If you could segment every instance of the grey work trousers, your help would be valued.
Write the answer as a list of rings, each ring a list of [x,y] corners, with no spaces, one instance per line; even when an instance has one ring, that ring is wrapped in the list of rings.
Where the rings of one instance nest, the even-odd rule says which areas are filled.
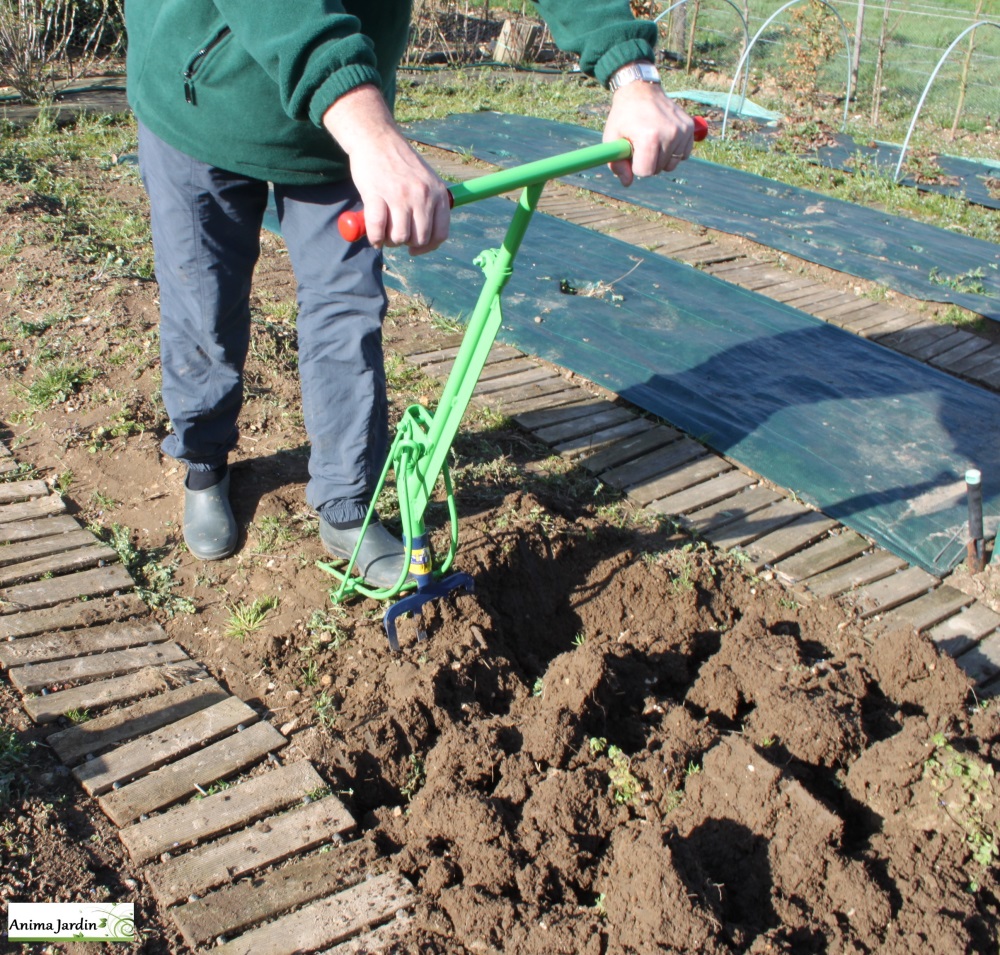
[[[175,149],[139,125],[140,170],[150,201],[156,277],[160,288],[162,395],[174,431],[163,441],[162,451],[196,471],[221,467],[239,440],[237,422],[243,399],[243,372],[251,335],[250,296],[252,274],[260,252],[260,231],[268,197],[268,183],[207,165]],[[387,454],[388,437],[386,384],[382,347],[382,325],[387,303],[382,277],[382,254],[365,242],[347,244],[337,232],[337,215],[360,204],[350,181],[314,186],[274,185],[278,217],[297,281],[298,359],[304,418],[310,443],[308,503],[330,522],[349,522],[363,517]]]

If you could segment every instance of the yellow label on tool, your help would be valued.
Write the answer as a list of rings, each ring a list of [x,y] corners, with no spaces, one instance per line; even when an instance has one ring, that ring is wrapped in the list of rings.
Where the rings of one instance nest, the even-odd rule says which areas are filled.
[[[431,573],[431,565],[430,554],[427,548],[414,549],[411,553],[410,568],[411,573],[415,575],[425,575]]]

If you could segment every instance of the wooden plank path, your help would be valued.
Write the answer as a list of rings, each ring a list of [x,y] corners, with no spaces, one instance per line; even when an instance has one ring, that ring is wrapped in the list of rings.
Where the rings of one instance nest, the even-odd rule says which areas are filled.
[[[872,635],[891,626],[927,633],[974,680],[978,694],[1000,694],[1000,616],[974,600],[809,507],[667,425],[653,421],[620,401],[600,397],[538,362],[554,390],[526,407],[523,400],[523,365],[507,346],[497,346],[487,360],[489,392],[475,395],[474,402],[505,413],[535,437],[606,484],[619,489],[638,506],[671,518],[682,528],[723,550],[737,549],[755,573],[769,573],[805,599],[833,600],[866,622]],[[431,377],[445,378],[451,365],[432,339],[390,346]]]
[[[22,695],[24,709],[36,723],[53,726],[46,742],[119,830],[121,840],[157,899],[193,952],[218,947],[227,952],[380,952],[402,942],[412,921],[413,887],[386,866],[370,870],[353,837],[356,821],[308,760],[282,761],[286,738],[256,710],[223,687],[149,616],[118,556],[65,513],[64,503],[41,480],[0,482],[0,670]],[[10,452],[0,444],[0,475],[19,473]],[[535,375],[537,365],[521,360],[512,368]]]

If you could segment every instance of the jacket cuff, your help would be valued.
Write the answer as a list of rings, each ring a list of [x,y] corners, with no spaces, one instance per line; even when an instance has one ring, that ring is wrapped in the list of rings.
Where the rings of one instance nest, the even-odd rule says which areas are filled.
[[[317,126],[322,127],[323,114],[343,95],[360,86],[371,84],[382,90],[382,78],[376,67],[366,64],[354,64],[338,70],[317,88],[310,101],[309,118]]]
[[[638,39],[631,39],[618,44],[603,54],[594,67],[594,77],[602,86],[607,87],[612,75],[621,67],[638,60],[644,60],[655,63],[655,54],[652,46],[644,40]]]

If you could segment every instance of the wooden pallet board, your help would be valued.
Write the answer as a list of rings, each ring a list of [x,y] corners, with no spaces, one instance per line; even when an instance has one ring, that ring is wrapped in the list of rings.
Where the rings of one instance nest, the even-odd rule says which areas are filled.
[[[707,453],[701,445],[682,439],[680,443],[687,457],[665,472],[659,473],[628,487],[628,497],[639,504],[662,513],[670,513],[668,504],[663,504],[674,494],[736,469],[722,458]],[[702,453],[697,453],[699,447]]]
[[[987,682],[1000,673],[1000,632],[994,632],[976,644],[960,656],[956,658],[956,662],[971,679],[978,684]]]
[[[8,588],[34,580],[72,573],[76,571],[109,564],[118,560],[118,553],[109,546],[99,543],[87,532],[82,532],[90,539],[75,549],[64,552],[59,552],[25,561],[13,566],[0,567],[0,588]]]
[[[247,874],[261,870],[298,854],[337,840],[356,826],[356,822],[341,801],[332,795],[266,818],[251,826],[191,850],[152,867],[145,873],[153,894],[161,905],[170,906]]]
[[[930,629],[929,636],[942,652],[953,657],[958,657],[995,630],[1000,626],[1000,616],[983,604],[977,603]]]
[[[223,887],[201,898],[173,909],[171,914],[186,942],[194,949],[221,936],[229,938],[254,926],[321,898],[332,895],[360,882],[364,877],[364,844],[346,843],[329,852],[317,853],[299,858],[278,869],[264,873],[254,878]]]
[[[51,517],[31,519],[22,521],[0,524],[0,545],[9,545],[14,543],[63,534],[81,529],[77,521],[69,515],[63,514]]]
[[[807,591],[818,598],[830,598],[839,597],[849,591],[858,589],[897,572],[907,566],[905,561],[886,551],[878,551],[855,558],[847,563],[806,579],[803,584]]]
[[[98,802],[105,814],[120,828],[142,816],[164,808],[192,795],[201,787],[206,787],[245,769],[286,744],[286,739],[269,723],[261,721],[232,736],[197,751],[175,762],[168,764],[132,783],[99,797]]]
[[[96,796],[128,783],[192,752],[211,744],[243,727],[251,725],[259,719],[258,714],[238,697],[228,696],[222,700],[125,744],[102,756],[85,762],[74,769],[73,774],[89,795]]]
[[[552,409],[590,400],[594,397],[583,389],[565,380],[562,385],[555,388],[546,388],[535,391],[527,390],[525,394],[519,395],[512,393],[501,396],[492,395],[490,401],[476,401],[480,405],[488,405],[491,409],[512,417],[535,410]]]
[[[940,583],[939,579],[918,567],[907,567],[901,571],[858,590],[852,595],[851,602],[864,620],[880,613],[886,612],[925,595]]]
[[[46,496],[50,493],[48,486],[41,480],[25,480],[0,483],[0,505],[5,505],[13,503]]]
[[[548,368],[536,367],[485,381],[480,380],[476,386],[473,393],[481,397],[493,394],[495,392],[506,391],[514,388],[552,381],[564,382],[562,376]]]
[[[121,675],[148,667],[176,663],[187,660],[188,656],[180,646],[172,641],[148,646],[142,646],[102,653],[91,656],[27,665],[11,669],[8,674],[11,681],[23,694],[37,692],[53,686],[98,680]]]
[[[142,621],[135,623],[118,623],[73,631],[55,632],[0,644],[0,668],[9,668],[81,657],[96,653],[166,642],[170,637],[156,621]]]
[[[66,602],[105,595],[119,591],[131,590],[134,584],[126,569],[117,563],[112,565],[19,585],[0,590],[0,615],[49,607]]]
[[[701,509],[727,499],[749,487],[755,482],[753,478],[738,469],[731,469],[718,475],[669,495],[659,498],[648,505],[648,509],[666,515],[677,516]]]
[[[597,410],[586,416],[574,416],[553,424],[533,429],[534,436],[546,444],[556,445],[569,441],[582,435],[588,435],[619,424],[635,420],[636,416],[635,411],[608,403],[607,407]]]
[[[398,874],[388,873],[355,885],[333,896],[309,905],[213,950],[218,955],[291,955],[345,942],[352,937],[391,920],[396,912],[411,905],[414,897],[412,886]]]
[[[142,864],[163,854],[186,848],[251,824],[262,818],[301,802],[324,787],[324,782],[308,760],[300,760],[270,770],[213,794],[195,799],[122,829],[119,835],[133,861]]]
[[[727,525],[741,520],[781,499],[781,495],[772,489],[759,485],[751,487],[721,501],[681,516],[680,521],[688,530],[707,537]]]
[[[317,954],[320,955],[389,955],[407,951],[407,944],[416,923],[414,916],[407,911],[397,910],[392,920],[374,929]]]
[[[551,403],[551,396],[563,392],[578,392],[582,390],[558,375],[553,375],[547,378],[526,384],[512,385],[501,390],[490,392],[488,396],[479,396],[482,402],[506,414],[512,414],[532,406],[537,407],[547,402]],[[530,401],[537,402],[532,405],[527,403]],[[541,402],[536,401],[541,398],[545,399]]]
[[[136,593],[127,593],[114,597],[103,597],[0,617],[0,641],[4,641],[46,633],[50,631],[87,627],[146,615],[149,609]]]
[[[928,363],[937,355],[947,351],[964,340],[967,333],[954,329],[948,334],[943,334],[932,339],[917,347],[907,347],[906,353],[917,360]]]
[[[837,522],[816,511],[807,510],[802,515],[787,525],[746,545],[745,550],[750,559],[753,572],[757,573],[785,558],[806,548],[837,527]]]
[[[894,628],[912,629],[917,632],[921,632],[932,627],[957,613],[974,602],[974,598],[948,585],[943,585],[929,593],[915,599],[885,614],[880,621],[882,627],[887,629]]]
[[[25,699],[22,704],[34,722],[41,724],[53,722],[67,713],[97,710],[119,703],[125,702],[206,677],[207,673],[202,665],[190,660],[157,667],[150,667],[118,677],[85,684],[72,688]]]
[[[0,506],[0,524],[40,518],[60,514],[66,511],[66,506],[62,498],[56,495],[47,496],[17,503]]]
[[[866,539],[851,531],[845,531],[824,539],[813,545],[778,562],[775,567],[778,576],[787,583],[794,584],[845,563],[859,556],[872,546]]]
[[[932,357],[930,363],[936,367],[949,370],[957,366],[960,367],[970,358],[981,353],[989,348],[989,343],[984,339],[976,335],[965,333],[960,341],[952,347]]]
[[[691,439],[683,438],[658,450],[601,473],[600,480],[607,485],[627,491],[630,497],[635,496],[635,490],[640,486],[650,486],[655,479],[661,479],[670,472],[706,454],[704,447]]]
[[[706,532],[704,536],[717,548],[724,551],[743,546],[780,528],[803,516],[809,510],[803,505],[790,499],[782,498],[768,506],[736,521],[725,525],[718,530]]]
[[[554,446],[553,450],[561,456],[572,460],[598,451],[625,439],[645,433],[656,426],[646,418],[633,417],[615,426],[582,435]]]
[[[87,757],[100,754],[105,750],[172,724],[194,713],[225,700],[229,695],[215,680],[209,679],[188,684],[142,700],[132,705],[50,735],[46,741],[66,766],[73,766]]]
[[[544,407],[531,411],[525,411],[513,416],[516,423],[523,428],[533,433],[540,429],[578,418],[598,413],[614,407],[613,403],[604,399],[594,399],[588,395],[573,403],[549,407]]]
[[[595,475],[623,465],[637,458],[665,447],[683,437],[682,433],[668,426],[654,425],[647,430],[618,441],[607,447],[590,455],[584,456],[580,462],[584,468]]]

